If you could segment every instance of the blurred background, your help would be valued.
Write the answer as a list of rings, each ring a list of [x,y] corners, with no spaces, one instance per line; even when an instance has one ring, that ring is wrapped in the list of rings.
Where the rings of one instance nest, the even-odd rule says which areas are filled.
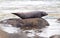
[[[60,0],[0,0],[0,13],[8,13],[17,12],[21,12],[34,11],[34,10],[39,11],[44,11],[48,13],[49,15],[49,17],[53,17],[54,15],[55,18],[60,17],[60,10],[59,12],[60,8]]]

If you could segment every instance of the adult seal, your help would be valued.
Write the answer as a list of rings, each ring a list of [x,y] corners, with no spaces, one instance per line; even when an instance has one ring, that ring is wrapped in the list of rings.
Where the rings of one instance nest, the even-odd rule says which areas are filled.
[[[33,12],[28,12],[24,13],[26,12],[20,13],[13,13],[11,14],[17,15],[17,16],[22,18],[23,19],[34,18],[40,18],[44,16],[49,15],[45,12],[41,11],[31,11]]]

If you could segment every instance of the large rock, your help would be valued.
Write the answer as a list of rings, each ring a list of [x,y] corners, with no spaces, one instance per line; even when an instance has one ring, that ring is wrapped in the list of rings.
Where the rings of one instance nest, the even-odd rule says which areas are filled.
[[[41,18],[32,18],[30,19],[26,19],[22,20],[24,25],[23,27],[22,25],[22,28],[27,29],[39,29],[43,28],[47,26],[49,26],[49,24],[45,19]]]
[[[23,29],[39,29],[43,28],[47,26],[49,26],[49,24],[45,19],[41,18],[37,18],[25,19],[15,19],[11,18],[13,19],[8,19],[1,21],[0,22],[1,23],[6,24],[10,24],[15,27],[21,27]]]

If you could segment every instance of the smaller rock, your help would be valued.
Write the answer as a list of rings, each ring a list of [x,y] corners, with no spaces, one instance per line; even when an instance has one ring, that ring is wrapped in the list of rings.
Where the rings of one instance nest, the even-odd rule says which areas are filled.
[[[36,35],[32,38],[46,38],[48,37],[44,37]]]
[[[22,23],[21,25],[22,19],[18,18],[10,18],[12,19],[7,19],[0,21],[0,24],[4,24],[11,25],[14,27],[21,27]]]
[[[11,33],[9,34],[9,38],[27,38],[28,37],[25,33],[21,32],[17,32],[19,33]]]
[[[60,18],[59,19],[58,17],[57,22],[60,23]]]
[[[15,19],[11,18],[13,19],[8,19],[1,21],[0,22],[0,23],[5,24],[10,24],[14,27],[19,27],[20,28],[21,26],[21,29],[27,29],[25,30],[32,29],[37,29],[46,28],[44,27],[49,26],[49,24],[45,19],[41,18],[37,18],[25,19],[17,19],[13,18]]]

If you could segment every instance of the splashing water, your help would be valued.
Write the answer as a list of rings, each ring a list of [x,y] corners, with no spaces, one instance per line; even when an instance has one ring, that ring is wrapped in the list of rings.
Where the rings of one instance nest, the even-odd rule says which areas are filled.
[[[0,24],[1,25],[0,28],[1,29],[6,32],[9,33],[19,33],[17,32],[21,29],[14,27],[10,26],[12,25],[6,24]]]
[[[42,30],[44,31],[40,33],[37,33],[33,30],[27,30],[32,33],[28,33],[27,35],[28,37],[32,37],[36,35],[35,34],[39,36],[45,37],[49,37],[56,34],[60,34],[60,23],[58,23],[57,24],[56,19],[45,19],[49,22],[50,26],[49,26]],[[20,28],[13,27],[10,25],[7,26],[7,24],[3,24],[1,27],[0,25],[1,29],[2,29],[7,32],[10,33],[17,33],[19,29]]]
[[[49,21],[50,26],[45,29],[40,35],[41,36],[45,37],[49,37],[56,34],[60,35],[60,23],[58,23],[57,24],[56,19],[47,19],[48,23]]]

